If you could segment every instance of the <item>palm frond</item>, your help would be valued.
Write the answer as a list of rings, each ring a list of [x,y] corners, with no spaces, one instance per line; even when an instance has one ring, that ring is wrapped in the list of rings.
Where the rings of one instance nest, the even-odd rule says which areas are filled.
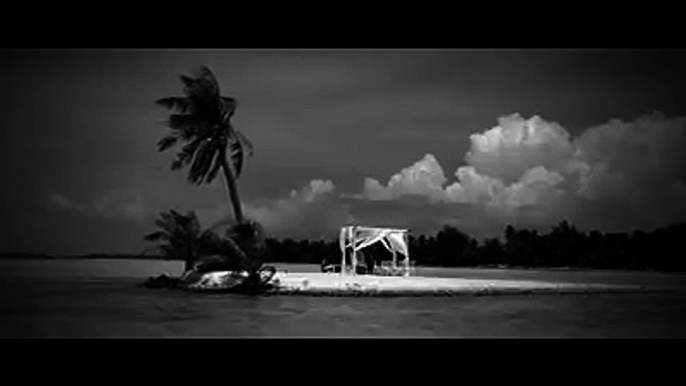
[[[178,132],[178,135],[185,140],[190,140],[195,137],[201,136],[206,133],[206,128],[208,125],[206,118],[198,114],[171,114],[167,122],[167,126],[172,130]]]
[[[157,231],[155,232],[154,232],[144,236],[144,240],[147,241],[153,242],[163,240],[167,240],[169,237],[169,232]]]
[[[200,234],[199,239],[205,241],[209,242],[216,241],[219,236],[216,233],[209,229],[206,229]]]
[[[168,259],[183,259],[183,254],[176,248],[170,245],[161,245],[157,247],[157,251],[163,256]]]
[[[201,235],[201,226],[197,217],[196,213],[194,211],[190,211],[186,214],[186,218],[188,221],[188,228],[189,232],[198,237]]]
[[[191,100],[185,97],[166,97],[164,98],[160,98],[154,102],[158,105],[164,107],[170,110],[179,112],[180,113],[190,113],[193,109],[193,105]]]
[[[194,77],[185,74],[181,74],[179,77],[184,86],[183,88],[183,92],[189,100],[192,100],[192,97],[196,94],[198,89],[199,89],[198,82]]]
[[[205,96],[207,100],[217,103],[220,99],[220,88],[216,78],[210,69],[206,66],[202,66],[196,75],[196,79],[198,83],[202,88],[203,95]]]
[[[217,248],[221,241],[219,236],[215,233],[208,229],[201,232],[198,238],[198,242],[201,255],[212,254],[217,253]]]
[[[174,218],[174,222],[176,226],[176,231],[185,234],[189,234],[193,232],[193,230],[191,226],[192,218],[190,215],[185,215],[175,211],[171,209],[170,213],[171,212]]]
[[[230,257],[238,257],[245,268],[249,267],[251,260],[238,244],[236,241],[230,238],[222,238],[221,242],[218,246],[219,252],[223,255]]]
[[[162,254],[162,252],[161,247],[156,245],[157,246],[151,246],[144,248],[143,252],[142,253],[143,256],[147,256],[155,254],[160,255],[158,254]]]
[[[186,216],[184,216],[179,212],[174,209],[171,209],[169,210],[170,218],[172,218],[175,220],[183,219]]]
[[[204,138],[197,138],[183,146],[181,150],[177,155],[171,166],[171,170],[178,170],[191,163],[195,155],[198,148],[205,140]]]
[[[248,150],[248,155],[251,156],[254,154],[252,142],[241,132],[237,130],[235,130],[235,135],[238,139],[238,140],[242,142],[243,146]]]
[[[217,221],[216,223],[211,226],[210,226],[209,230],[213,232],[219,231],[220,229],[230,227],[236,225],[236,221],[230,218],[226,219]]]
[[[221,103],[221,119],[224,124],[229,124],[230,120],[233,116],[236,110],[237,106],[237,102],[234,98],[230,97],[220,97]]]
[[[220,151],[216,151],[215,154],[214,161],[213,159],[211,168],[205,177],[205,183],[210,183],[214,181],[222,167],[223,162],[222,161],[222,156]]]
[[[173,219],[168,213],[163,213],[159,214],[161,218],[157,219],[154,221],[155,225],[171,234],[174,230],[175,226],[175,223]]]
[[[171,166],[171,170],[174,171],[176,171],[182,169],[185,165],[183,161],[178,159],[176,159],[172,162]]]
[[[165,137],[163,137],[159,142],[158,140],[157,147],[159,152],[162,152],[173,146],[177,143],[180,138],[176,135],[169,135]]]
[[[214,120],[219,120],[219,115],[220,89],[215,77],[207,67],[202,67],[193,77],[185,75],[180,75],[180,79],[184,85],[184,92],[189,100],[191,100],[196,109],[197,113],[210,117]]]
[[[234,110],[237,108],[238,104],[237,100],[233,97],[221,96],[220,99],[222,102],[225,108],[231,109]]]
[[[238,179],[242,172],[244,163],[246,156],[243,143],[234,135],[232,135],[229,147],[230,164],[233,169],[236,179]]]
[[[198,149],[190,167],[188,177],[188,181],[194,184],[201,184],[208,172],[212,164],[213,159],[215,158],[215,154],[218,150],[216,146],[214,146],[213,140],[208,140],[203,142]]]

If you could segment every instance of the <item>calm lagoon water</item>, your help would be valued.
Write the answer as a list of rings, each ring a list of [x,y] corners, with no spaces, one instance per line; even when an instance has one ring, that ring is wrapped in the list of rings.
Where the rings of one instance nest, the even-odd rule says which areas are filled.
[[[686,337],[686,275],[680,274],[591,271],[540,271],[518,270],[419,268],[418,274],[428,276],[637,284],[673,288],[672,292],[653,294],[467,296],[440,298],[421,297],[369,298],[279,296],[255,297],[236,295],[209,295],[146,289],[136,286],[146,278],[165,271],[176,276],[182,269],[182,263],[145,260],[0,260],[0,337],[365,337]],[[318,271],[318,266],[281,264],[277,267],[293,271]]]

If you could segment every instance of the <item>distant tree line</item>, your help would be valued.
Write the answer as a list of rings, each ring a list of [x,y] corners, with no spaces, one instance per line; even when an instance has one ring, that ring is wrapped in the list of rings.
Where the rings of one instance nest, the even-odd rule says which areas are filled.
[[[522,267],[565,267],[576,268],[686,271],[686,259],[684,255],[684,243],[686,239],[686,223],[681,223],[649,231],[635,231],[631,233],[602,233],[596,230],[584,233],[566,221],[562,221],[547,233],[542,234],[534,230],[516,228],[510,225],[506,227],[502,238],[490,238],[480,241],[452,226],[446,225],[432,236],[410,235],[409,240],[410,258],[419,266],[460,267],[489,266]],[[338,239],[302,240],[267,238],[264,262],[273,262],[319,264],[325,259],[330,262],[339,263],[341,256]],[[381,260],[390,260],[392,255],[378,243],[364,250]]]

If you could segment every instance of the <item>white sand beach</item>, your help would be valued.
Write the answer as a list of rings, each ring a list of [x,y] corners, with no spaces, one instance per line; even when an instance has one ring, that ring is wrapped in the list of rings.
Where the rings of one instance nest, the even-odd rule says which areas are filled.
[[[285,294],[324,295],[399,295],[405,296],[418,295],[486,295],[540,293],[600,293],[623,292],[650,292],[658,289],[639,285],[624,285],[597,283],[566,283],[535,281],[514,280],[446,278],[413,276],[409,277],[397,277],[362,275],[350,276],[343,276],[339,274],[319,273],[291,273],[279,272],[273,277],[278,286],[277,293]]]

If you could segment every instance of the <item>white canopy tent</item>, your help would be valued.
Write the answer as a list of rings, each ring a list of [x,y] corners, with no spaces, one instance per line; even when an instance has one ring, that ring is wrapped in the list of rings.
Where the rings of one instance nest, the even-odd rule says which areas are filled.
[[[341,275],[344,275],[346,270],[346,249],[352,248],[352,256],[351,260],[352,266],[352,272],[356,272],[357,262],[357,251],[380,241],[393,255],[393,268],[397,268],[397,260],[396,253],[400,253],[405,256],[404,262],[405,268],[405,276],[409,275],[409,267],[410,263],[409,256],[409,250],[408,229],[403,229],[383,228],[355,226],[346,226],[341,229],[339,242],[342,254]]]

